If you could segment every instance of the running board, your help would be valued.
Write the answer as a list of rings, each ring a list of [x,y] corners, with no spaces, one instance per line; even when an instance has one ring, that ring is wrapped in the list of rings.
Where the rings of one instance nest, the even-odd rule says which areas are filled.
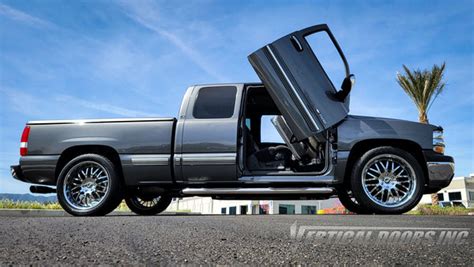
[[[182,190],[182,195],[199,196],[228,195],[274,195],[297,194],[301,195],[324,194],[331,194],[335,193],[335,188],[330,188],[324,187],[318,188],[307,187],[303,188],[187,188]]]

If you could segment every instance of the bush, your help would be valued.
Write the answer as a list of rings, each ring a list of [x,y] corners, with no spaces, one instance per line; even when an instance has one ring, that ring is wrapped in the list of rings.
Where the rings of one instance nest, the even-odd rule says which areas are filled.
[[[414,213],[416,214],[423,215],[466,215],[470,212],[474,212],[474,209],[461,207],[445,207],[435,206],[428,204],[426,205],[420,205]]]
[[[43,203],[36,201],[15,201],[8,199],[0,199],[0,209],[23,209],[46,210],[62,210],[62,208],[59,204],[58,202],[47,202]],[[130,211],[126,205],[124,201],[117,207],[116,211]]]
[[[1,199],[0,202],[0,209],[41,209],[58,210],[62,209],[60,205],[56,202],[49,202],[43,203],[35,201],[14,201],[7,199]]]

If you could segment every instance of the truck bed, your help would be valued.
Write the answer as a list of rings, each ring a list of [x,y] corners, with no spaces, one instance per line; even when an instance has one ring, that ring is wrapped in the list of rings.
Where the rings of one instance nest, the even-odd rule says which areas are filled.
[[[125,181],[127,185],[134,185],[144,183],[165,182],[172,182],[172,173],[169,164],[172,153],[174,141],[174,129],[176,122],[176,118],[135,118],[129,119],[122,119],[63,120],[45,121],[31,121],[26,124],[31,128],[28,144],[28,155],[20,159],[23,175],[27,177],[43,177],[43,181],[54,180],[56,173],[55,167],[60,160],[60,156],[85,146],[98,146],[111,149],[117,153],[121,162]],[[41,170],[37,169],[39,159],[47,162]],[[28,168],[29,165],[35,165],[35,168]]]

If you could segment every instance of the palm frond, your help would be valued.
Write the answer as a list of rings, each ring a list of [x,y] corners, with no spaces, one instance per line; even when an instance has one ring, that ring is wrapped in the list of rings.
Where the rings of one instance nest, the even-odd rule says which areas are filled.
[[[397,82],[411,99],[412,99],[420,113],[426,114],[432,105],[434,101],[442,92],[446,85],[443,80],[444,72],[446,65],[444,61],[440,66],[434,65],[431,70],[418,70],[420,69],[411,70],[405,65],[403,64],[404,74],[397,73]]]

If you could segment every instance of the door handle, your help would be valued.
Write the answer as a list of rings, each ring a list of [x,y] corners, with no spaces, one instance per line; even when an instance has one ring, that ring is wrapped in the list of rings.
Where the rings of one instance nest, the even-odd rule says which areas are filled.
[[[302,52],[303,50],[303,46],[302,46],[300,41],[298,40],[296,36],[292,35],[290,38],[290,40],[293,45],[298,52]]]

